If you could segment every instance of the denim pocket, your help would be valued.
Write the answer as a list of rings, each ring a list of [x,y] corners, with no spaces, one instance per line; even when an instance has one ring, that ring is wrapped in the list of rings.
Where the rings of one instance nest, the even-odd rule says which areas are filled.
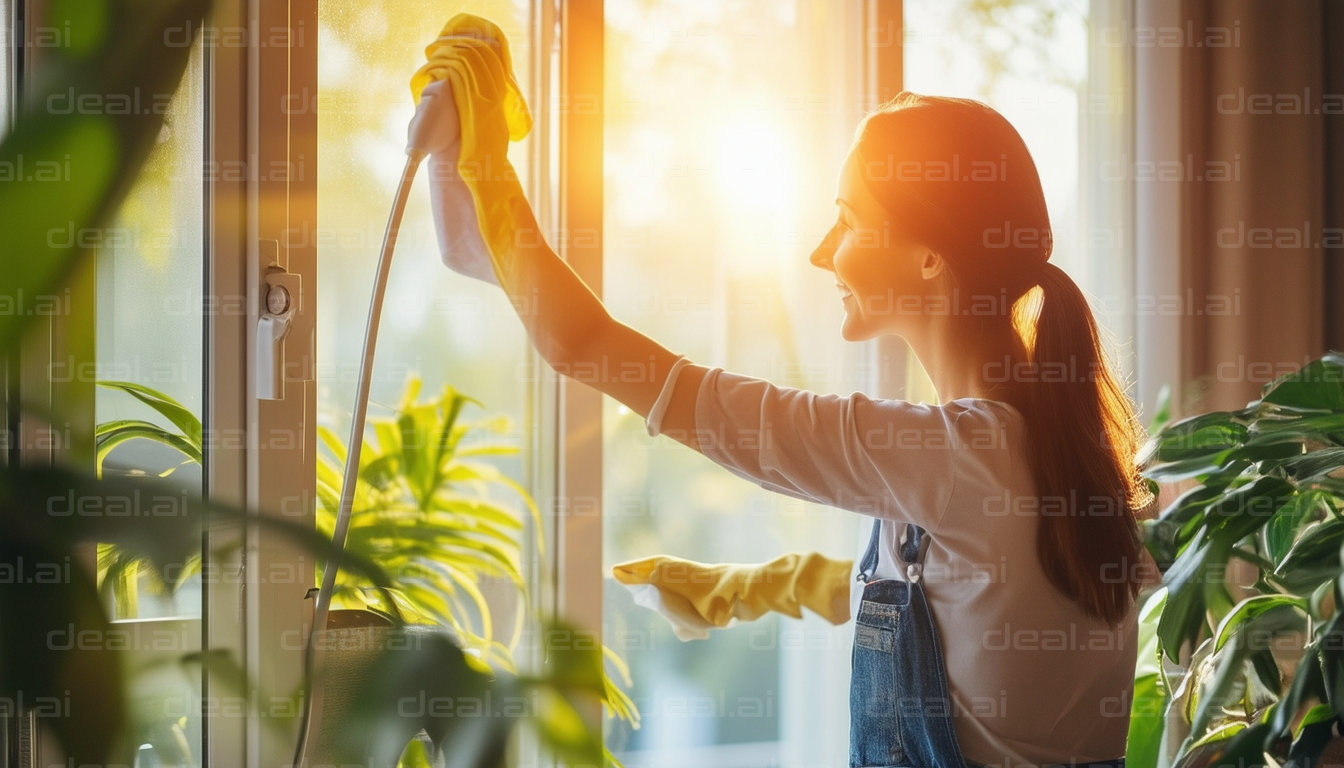
[[[870,626],[865,624],[856,624],[855,645],[860,648],[888,653],[894,649],[894,631],[890,629]]]
[[[869,768],[901,765],[906,755],[902,745],[898,705],[900,694],[895,654],[899,645],[899,618],[905,602],[903,589],[892,590],[889,584],[881,588],[867,587],[856,619],[850,695],[851,729],[850,750],[850,768]]]

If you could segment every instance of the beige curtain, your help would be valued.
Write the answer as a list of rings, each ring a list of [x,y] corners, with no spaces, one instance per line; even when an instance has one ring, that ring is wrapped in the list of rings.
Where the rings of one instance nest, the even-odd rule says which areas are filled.
[[[1188,303],[1183,325],[1185,412],[1239,407],[1257,397],[1263,384],[1334,347],[1342,347],[1340,261],[1344,248],[1330,228],[1344,227],[1339,211],[1340,131],[1344,102],[1338,70],[1344,38],[1340,33],[1340,8],[1329,0],[1184,0],[1181,71],[1183,143],[1182,269]]]

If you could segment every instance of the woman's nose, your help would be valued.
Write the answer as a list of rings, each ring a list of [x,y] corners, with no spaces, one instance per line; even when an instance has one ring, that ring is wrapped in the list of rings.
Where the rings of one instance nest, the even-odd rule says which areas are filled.
[[[828,270],[831,269],[832,257],[831,249],[823,242],[812,253],[809,259],[810,263],[819,268]]]
[[[834,226],[825,236],[809,257],[810,263],[819,268],[827,270],[833,270],[833,259],[836,249],[836,232]]]

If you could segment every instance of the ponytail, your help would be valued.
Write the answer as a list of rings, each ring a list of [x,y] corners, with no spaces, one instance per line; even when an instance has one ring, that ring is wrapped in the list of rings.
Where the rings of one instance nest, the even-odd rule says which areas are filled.
[[[1134,574],[1142,546],[1135,511],[1151,500],[1133,461],[1144,435],[1127,397],[1107,363],[1096,323],[1084,294],[1067,274],[1049,262],[1044,263],[1038,287],[1026,293],[1018,303],[1013,321],[1026,345],[1035,380],[1024,388],[1030,462],[1040,498],[1041,513],[1037,535],[1038,558],[1049,581],[1088,614],[1113,625],[1123,620],[1142,586]]]
[[[1152,502],[1134,461],[1143,435],[1131,405],[1106,361],[1097,327],[1084,295],[1069,277],[1049,261],[1053,245],[1048,211],[1035,163],[1017,131],[994,109],[975,101],[904,92],[863,119],[854,147],[863,164],[865,184],[901,231],[939,252],[950,264],[953,277],[972,294],[1009,297],[1013,317],[966,318],[966,323],[1011,322],[1023,344],[1013,357],[1025,355],[1035,377],[1001,384],[996,389],[1023,412],[1027,425],[1030,464],[1040,498],[1036,552],[1048,580],[1086,614],[1116,624],[1128,614],[1141,585],[1136,567],[1141,545],[1135,511]],[[952,160],[973,173],[902,175],[894,172],[912,162],[925,169],[948,168]]]

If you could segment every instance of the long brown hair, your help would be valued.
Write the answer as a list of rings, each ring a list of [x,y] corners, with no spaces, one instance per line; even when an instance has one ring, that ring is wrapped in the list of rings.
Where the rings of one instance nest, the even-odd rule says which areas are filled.
[[[1006,352],[1014,373],[998,390],[1026,417],[1031,467],[1039,496],[1037,546],[1039,560],[1050,582],[1087,614],[1114,624],[1124,619],[1138,595],[1141,542],[1135,514],[1152,501],[1133,460],[1144,435],[1131,404],[1107,362],[1098,328],[1085,296],[1069,276],[1049,261],[1053,243],[1048,213],[1036,166],[1019,134],[999,113],[977,101],[903,93],[864,118],[854,142],[866,185],[901,231],[944,256],[957,286],[1008,310],[1012,316],[953,318],[961,323],[1010,322],[1021,342]]]

